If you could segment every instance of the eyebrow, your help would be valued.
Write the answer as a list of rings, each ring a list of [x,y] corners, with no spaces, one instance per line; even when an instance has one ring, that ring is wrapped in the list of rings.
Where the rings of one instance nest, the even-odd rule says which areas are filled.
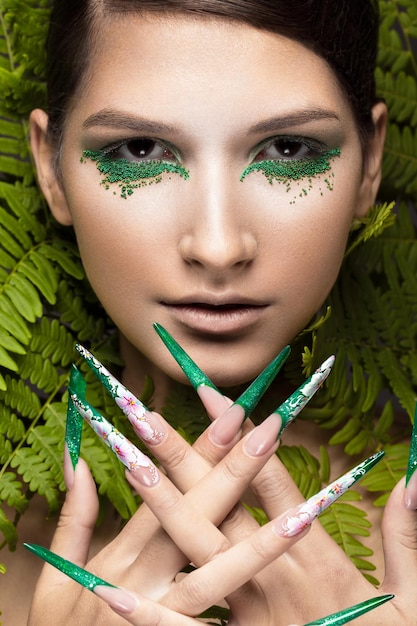
[[[250,127],[249,132],[252,133],[260,133],[280,130],[280,129],[307,124],[315,121],[328,120],[335,120],[340,121],[339,117],[333,110],[321,109],[305,109],[293,112],[286,115],[272,117],[262,121]]]
[[[180,134],[180,128],[162,122],[149,120],[136,115],[118,111],[113,109],[103,109],[89,116],[83,123],[83,127],[87,129],[96,126],[113,127],[133,131],[138,133],[153,134],[163,134],[161,133]],[[328,120],[334,120],[341,121],[335,111],[318,108],[301,110],[279,116],[275,116],[259,122],[249,128],[249,133],[275,132],[281,129],[307,124],[315,121]]]
[[[179,133],[179,129],[171,125],[157,121],[153,121],[131,114],[110,109],[104,109],[91,115],[83,122],[83,127],[87,129],[96,126],[115,127],[120,129],[124,129],[142,133],[156,134],[163,133]]]

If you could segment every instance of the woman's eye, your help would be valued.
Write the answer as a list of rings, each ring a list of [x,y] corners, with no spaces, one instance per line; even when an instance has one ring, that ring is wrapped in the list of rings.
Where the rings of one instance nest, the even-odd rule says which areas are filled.
[[[283,138],[284,139],[276,139],[263,148],[256,156],[256,161],[263,160],[302,160],[308,158],[313,158],[320,150],[300,140],[291,140]]]
[[[152,139],[145,138],[141,138],[128,141],[110,150],[108,154],[114,159],[123,159],[135,162],[150,160],[163,160],[168,161],[175,160],[175,157],[171,151],[165,146]]]

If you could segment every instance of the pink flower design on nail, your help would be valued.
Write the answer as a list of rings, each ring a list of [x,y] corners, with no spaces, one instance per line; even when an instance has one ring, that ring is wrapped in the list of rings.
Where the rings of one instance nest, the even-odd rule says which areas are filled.
[[[282,523],[282,528],[285,533],[285,535],[290,537],[300,532],[311,524],[313,517],[309,513],[304,511],[301,511],[296,514],[292,516],[288,516]]]

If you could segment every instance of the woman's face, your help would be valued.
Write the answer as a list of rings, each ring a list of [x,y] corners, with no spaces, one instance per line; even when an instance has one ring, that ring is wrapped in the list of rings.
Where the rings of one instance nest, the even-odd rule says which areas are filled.
[[[153,330],[153,321],[165,326],[215,382],[222,385],[238,384],[251,378],[306,325],[325,299],[338,273],[352,219],[365,213],[373,198],[376,175],[363,175],[361,147],[351,111],[330,69],[321,58],[289,39],[232,22],[184,18],[145,18],[132,14],[102,23],[86,80],[67,118],[62,149],[62,196],[50,199],[51,208],[62,223],[73,223],[85,269],[95,291],[127,343],[171,376],[182,378],[179,370]]]

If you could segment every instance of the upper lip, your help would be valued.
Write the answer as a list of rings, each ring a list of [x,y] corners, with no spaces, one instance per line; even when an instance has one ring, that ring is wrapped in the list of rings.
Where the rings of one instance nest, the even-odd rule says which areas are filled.
[[[268,302],[236,294],[198,294],[170,300],[172,299],[163,300],[162,303],[169,306],[195,306],[220,307],[225,308],[229,306],[236,306],[264,307],[268,305]]]

